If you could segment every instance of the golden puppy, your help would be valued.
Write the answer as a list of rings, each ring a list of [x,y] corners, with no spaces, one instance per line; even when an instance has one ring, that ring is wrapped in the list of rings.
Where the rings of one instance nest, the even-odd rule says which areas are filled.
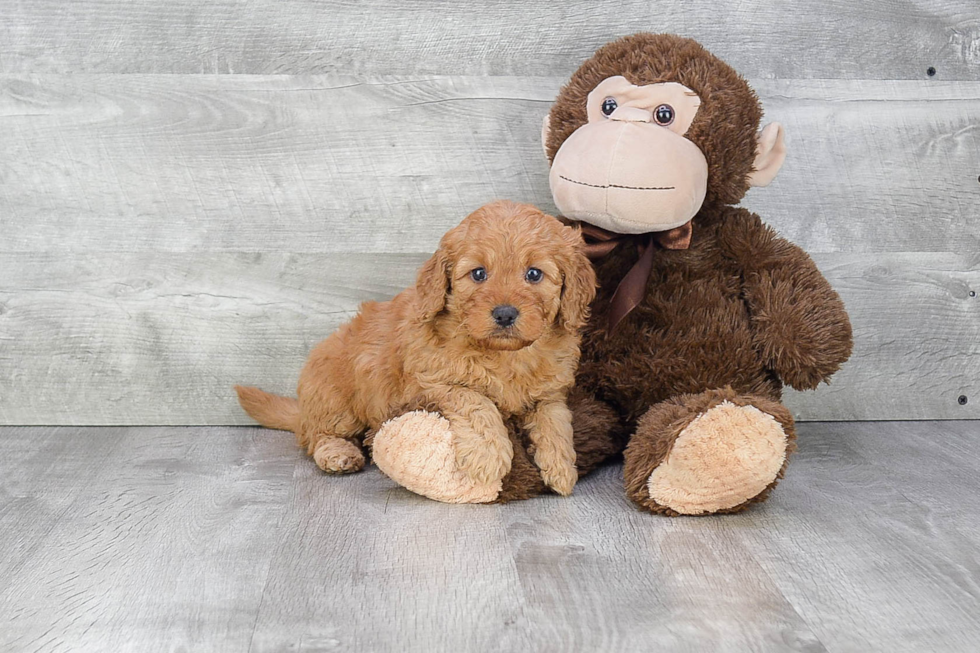
[[[299,377],[297,401],[236,385],[240,403],[247,413],[266,427],[292,430],[322,470],[333,474],[359,471],[366,461],[361,448],[364,434],[390,419],[420,406],[439,412],[450,422],[459,467],[478,483],[499,481],[510,470],[513,451],[504,420],[516,416],[524,425],[535,448],[534,459],[546,484],[560,494],[569,495],[577,479],[570,413],[564,400],[573,383],[579,356],[580,328],[585,325],[597,282],[578,232],[529,205],[498,201],[475,211],[442,238],[438,251],[420,268],[416,284],[387,302],[365,302],[358,315],[315,348]]]

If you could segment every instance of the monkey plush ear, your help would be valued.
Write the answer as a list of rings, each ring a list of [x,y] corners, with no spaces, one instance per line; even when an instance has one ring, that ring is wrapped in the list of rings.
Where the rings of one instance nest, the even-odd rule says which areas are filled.
[[[776,176],[785,160],[786,154],[784,139],[784,128],[778,123],[769,123],[757,136],[757,144],[756,157],[753,165],[753,169],[748,178],[750,186],[757,187],[767,186]]]
[[[550,133],[550,112],[544,116],[542,128],[541,139],[541,145],[546,158],[547,158],[548,154],[547,143]]]

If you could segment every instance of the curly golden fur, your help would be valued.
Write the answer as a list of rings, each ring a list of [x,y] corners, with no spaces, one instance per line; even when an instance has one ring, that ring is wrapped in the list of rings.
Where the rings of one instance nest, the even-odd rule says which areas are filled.
[[[364,434],[403,412],[420,407],[438,411],[451,422],[458,465],[477,482],[486,483],[503,478],[510,469],[514,453],[506,422],[517,419],[533,444],[534,460],[546,485],[562,495],[570,493],[577,479],[570,413],[565,398],[573,384],[579,356],[580,330],[589,319],[589,305],[595,294],[595,273],[584,252],[580,233],[528,205],[497,201],[474,212],[442,238],[439,249],[420,269],[416,284],[389,301],[364,303],[359,314],[313,350],[300,376],[297,401],[237,385],[240,402],[247,413],[265,426],[295,431],[299,442],[325,472],[340,473],[359,471],[366,461],[362,450]],[[491,315],[495,307],[512,306],[519,312],[512,326],[501,326]],[[541,280],[524,278],[531,267],[541,270]],[[470,274],[479,267],[486,270],[485,281]]]

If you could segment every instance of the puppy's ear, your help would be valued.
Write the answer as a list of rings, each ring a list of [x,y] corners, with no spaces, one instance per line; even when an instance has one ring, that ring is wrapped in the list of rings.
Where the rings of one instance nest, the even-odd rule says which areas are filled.
[[[564,245],[559,261],[563,275],[562,293],[558,319],[563,328],[572,332],[578,331],[589,321],[590,305],[596,294],[596,276],[591,262],[586,255],[580,229],[562,226]]]
[[[419,270],[416,283],[416,291],[418,295],[420,318],[423,322],[430,321],[445,308],[446,300],[450,287],[450,260],[445,248],[441,246],[426,262]]]

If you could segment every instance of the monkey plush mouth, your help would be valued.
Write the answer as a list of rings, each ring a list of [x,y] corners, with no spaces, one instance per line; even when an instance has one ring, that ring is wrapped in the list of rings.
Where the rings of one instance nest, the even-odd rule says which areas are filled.
[[[638,190],[674,190],[676,187],[639,187],[613,184],[601,185],[588,183],[579,181],[566,177],[563,175],[559,175],[560,178],[568,182],[589,187],[604,189],[611,188]]]

